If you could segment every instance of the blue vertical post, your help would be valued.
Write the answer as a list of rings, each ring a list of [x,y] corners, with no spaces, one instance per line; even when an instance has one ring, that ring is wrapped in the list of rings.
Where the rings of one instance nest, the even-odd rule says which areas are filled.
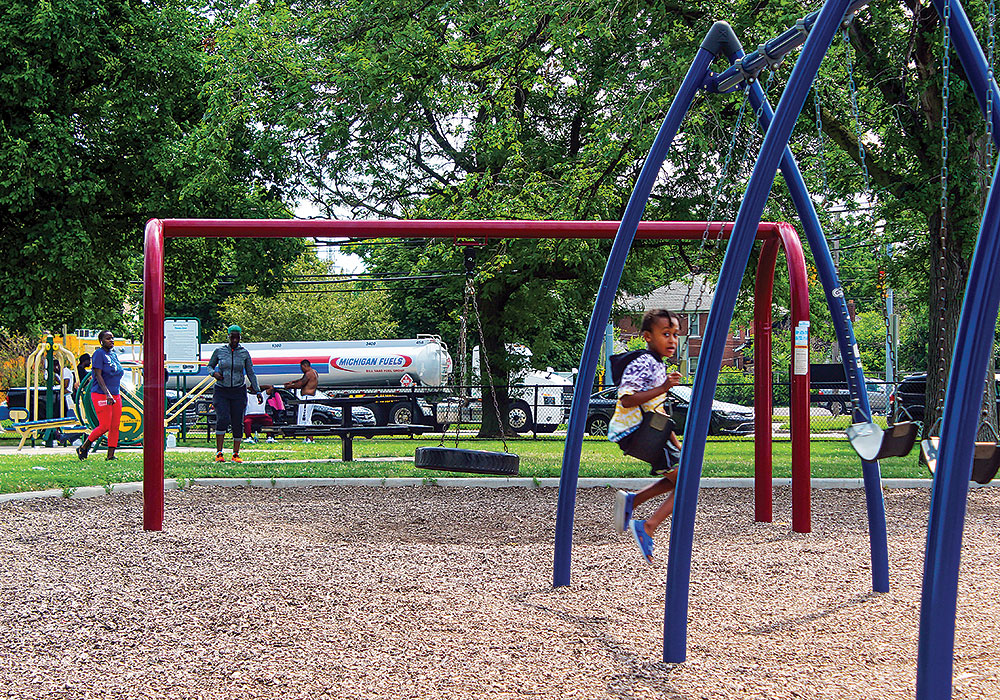
[[[705,368],[696,374],[685,432],[685,447],[682,451],[671,532],[664,620],[665,628],[663,656],[664,662],[683,662],[686,657],[687,616],[693,534],[701,469],[711,410],[724,348],[738,292],[750,254],[755,234],[781,158],[818,68],[851,0],[829,0],[822,8],[789,79],[755,165],[728,244],[703,341],[699,369]]]
[[[995,174],[971,266],[957,334],[944,406],[937,466],[932,493],[923,581],[916,689],[918,700],[951,698],[956,605],[961,546],[969,484],[986,366],[993,344],[1000,294],[1000,192]]]
[[[971,265],[957,333],[943,410],[937,467],[932,492],[923,580],[918,647],[916,694],[918,700],[946,700],[952,697],[952,680],[956,608],[961,546],[975,439],[978,428],[983,380],[994,337],[1000,294],[1000,195],[997,187],[998,169],[994,175]],[[993,92],[993,105],[1000,104],[996,82],[989,79],[989,67],[975,33],[959,0],[950,0],[952,42],[985,115],[987,90]],[[994,109],[992,131],[994,141],[1000,143],[1000,110]],[[944,0],[932,0],[939,14],[943,14]]]
[[[862,368],[855,351],[856,343],[844,295],[830,251],[814,206],[809,196],[802,176],[787,144],[780,160],[780,168],[798,212],[812,252],[836,333],[852,397],[857,400],[857,409],[864,421],[870,420],[871,414]],[[889,576],[886,518],[879,463],[862,460],[863,483],[865,487],[871,558],[873,591],[889,592]],[[751,105],[760,115],[761,126],[766,130],[773,120],[773,113],[759,84],[755,83],[751,88],[750,97]]]
[[[553,578],[555,587],[570,585],[573,524],[580,458],[590,392],[593,384],[601,341],[619,285],[625,262],[646,204],[665,157],[683,119],[702,84],[715,57],[712,52],[700,47],[657,134],[628,203],[613,244],[592,313],[579,367],[579,375],[575,387],[563,458],[557,508]]]

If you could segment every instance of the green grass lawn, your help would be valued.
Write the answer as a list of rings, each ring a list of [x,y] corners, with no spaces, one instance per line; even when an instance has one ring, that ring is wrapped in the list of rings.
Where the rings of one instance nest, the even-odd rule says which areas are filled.
[[[283,439],[274,444],[247,445],[242,451],[245,463],[213,463],[214,452],[166,452],[165,477],[186,479],[212,477],[245,478],[330,477],[437,477],[458,475],[415,468],[412,463],[385,461],[338,462],[341,452],[339,438],[319,438],[314,445]],[[99,451],[82,463],[74,454],[53,454],[46,450],[25,449],[21,454],[0,453],[0,493],[105,485],[142,479],[142,450],[119,450],[119,459],[109,464]],[[580,477],[648,477],[648,466],[622,454],[617,446],[604,439],[586,438],[583,443]],[[709,440],[702,471],[705,477],[751,477],[754,469],[754,443],[749,440]],[[530,477],[558,477],[561,470],[563,441],[558,439],[530,440],[508,440],[508,449],[521,457],[520,475]],[[845,440],[816,441],[811,444],[811,467],[813,477],[860,478],[861,472],[859,459]],[[356,458],[412,456],[416,446],[437,445],[438,439],[385,439],[355,439],[354,452]],[[883,478],[930,478],[926,470],[917,463],[917,448],[908,457],[885,460],[881,464]],[[790,477],[791,444],[777,441],[773,446],[773,476]],[[462,448],[502,451],[501,441],[462,440]],[[190,439],[181,445],[209,448],[204,439]],[[455,445],[453,437],[445,446]],[[0,444],[17,445],[4,440]]]

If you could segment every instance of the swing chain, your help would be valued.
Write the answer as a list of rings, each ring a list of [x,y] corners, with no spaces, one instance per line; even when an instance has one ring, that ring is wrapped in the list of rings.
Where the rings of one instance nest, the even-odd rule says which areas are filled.
[[[868,170],[857,98],[857,88],[853,68],[853,48],[850,42],[848,29],[853,15],[842,23],[842,34],[844,45],[845,58],[849,80],[849,85],[853,117],[858,141],[859,159],[861,164],[867,201],[870,209],[872,201],[870,175]],[[855,363],[847,363],[846,367],[849,374],[849,380],[852,385],[859,384],[857,375],[855,371]],[[858,397],[851,395],[852,411],[852,421],[855,420],[860,411]],[[841,310],[844,320],[845,326],[850,326],[849,312],[845,304]],[[856,360],[860,361],[860,357],[856,355]],[[871,420],[869,415],[865,420]],[[839,262],[835,258],[835,265]],[[864,389],[860,386],[859,391]]]
[[[828,168],[825,150],[825,143],[823,131],[823,123],[821,113],[820,91],[818,85],[814,85],[814,99],[818,140],[818,157],[822,179],[823,186],[821,192],[824,199],[827,197],[829,188],[828,173]]]
[[[987,178],[992,169],[993,147],[993,127],[992,123],[993,105],[993,93],[995,49],[995,19],[996,11],[995,0],[989,0],[988,19],[987,25],[988,29],[988,69],[986,114],[987,130]]]
[[[498,402],[496,396],[496,392],[493,385],[493,376],[489,366],[486,350],[486,344],[479,311],[474,289],[470,278],[468,282],[468,289],[470,289],[473,309],[478,331],[480,343],[480,359],[490,383],[490,392],[497,419],[505,454],[508,450],[505,433]]]
[[[463,298],[463,304],[459,319],[460,325],[458,340],[458,353],[459,359],[457,392],[459,396],[455,404],[457,412],[455,423],[455,447],[459,448],[460,434],[462,419],[462,410],[468,404],[467,395],[468,384],[467,380],[468,376],[467,357],[468,348],[467,343],[467,323],[469,304],[469,297],[470,281],[467,282]],[[446,438],[446,431],[443,430],[438,447],[444,447],[444,442]]]
[[[722,166],[712,202],[706,220],[706,225],[696,254],[696,258],[691,270],[692,275],[691,284],[687,290],[681,307],[681,311],[687,311],[695,279],[701,273],[701,263],[715,213],[724,188],[739,132],[749,100],[750,85],[748,84],[744,87],[743,96],[737,118]],[[734,65],[741,60],[737,59]]]
[[[938,318],[939,322],[938,331],[942,336],[937,361],[939,383],[936,404],[936,411],[939,417],[944,405],[946,372],[943,344],[945,329],[945,311],[946,293],[945,276],[947,272],[946,261],[947,242],[946,237],[948,213],[949,100],[950,96],[950,56],[951,34],[950,30],[951,8],[951,0],[944,0],[943,23],[942,117],[941,169],[940,225],[938,233],[939,244],[938,295],[939,311]]]
[[[845,48],[845,57],[847,64],[852,112],[858,136],[858,146],[859,158],[863,172],[865,192],[870,194],[870,177],[866,160],[866,152],[863,141],[859,113],[856,85],[853,70],[853,49],[849,39],[848,29],[845,25],[843,29],[843,37]]]
[[[746,113],[751,87],[749,82],[745,88],[737,120],[733,128],[733,134],[729,142],[717,185],[707,218],[705,227],[696,256],[696,261],[692,268],[692,280],[687,290],[681,307],[682,311],[687,311],[696,276],[700,274],[702,270],[701,263],[710,233],[712,223],[716,214],[727,181],[741,126]],[[775,77],[776,73],[772,67],[769,72],[763,88],[763,97],[755,115],[759,125],[767,93]],[[703,275],[701,282],[696,306],[700,307],[703,300],[708,281]],[[749,139],[747,149],[740,162],[745,162],[749,149]],[[720,240],[724,227],[720,225],[719,232]]]

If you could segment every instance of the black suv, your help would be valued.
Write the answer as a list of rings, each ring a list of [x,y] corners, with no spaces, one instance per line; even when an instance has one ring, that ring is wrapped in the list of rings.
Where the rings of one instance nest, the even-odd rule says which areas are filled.
[[[709,426],[709,435],[748,435],[754,433],[754,409],[748,406],[713,400]],[[607,436],[608,427],[615,410],[617,399],[617,389],[612,387],[596,393],[590,397],[586,427],[586,433],[595,436]],[[690,386],[674,386],[669,393],[673,419],[677,426],[677,433],[682,435],[686,420],[692,391]]]
[[[890,396],[890,415],[898,421],[904,421],[909,419],[924,422],[925,413],[927,374],[922,373],[905,376]],[[1000,382],[997,384],[997,410],[1000,415]],[[935,402],[935,398],[931,397],[930,401]]]
[[[897,421],[913,420],[923,422],[925,415],[927,373],[921,373],[904,377],[890,395],[889,406],[889,415]]]

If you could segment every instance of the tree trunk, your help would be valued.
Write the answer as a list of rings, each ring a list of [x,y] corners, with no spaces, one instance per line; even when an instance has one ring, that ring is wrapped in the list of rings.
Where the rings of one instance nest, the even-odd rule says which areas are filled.
[[[509,424],[509,365],[504,334],[503,310],[513,290],[504,286],[498,293],[491,292],[486,298],[477,290],[479,317],[470,319],[470,331],[478,339],[481,348],[480,359],[480,381],[482,385],[482,421],[478,438],[498,438],[512,434]]]
[[[930,262],[928,363],[925,407],[924,436],[928,434],[939,435],[940,428],[937,424],[943,405],[954,347],[954,343],[963,301],[967,274],[967,263],[962,253],[962,247],[952,234],[950,222],[945,233],[945,250],[942,250],[940,231],[940,212],[935,212],[930,218],[929,224]]]

